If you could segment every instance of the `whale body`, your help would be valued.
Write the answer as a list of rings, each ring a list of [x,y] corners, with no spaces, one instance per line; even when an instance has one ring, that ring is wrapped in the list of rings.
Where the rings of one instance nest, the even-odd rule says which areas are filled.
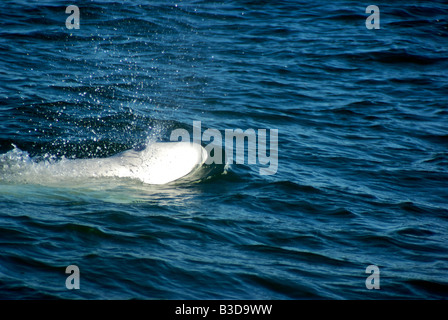
[[[65,168],[70,170],[77,175],[86,176],[131,178],[140,180],[145,183],[152,184],[165,184],[179,179],[187,175],[204,164],[208,156],[207,152],[200,144],[185,142],[160,142],[150,144],[143,151],[129,150],[107,158],[82,159],[68,160],[73,162],[69,164],[65,163]]]
[[[199,144],[187,142],[158,142],[147,145],[145,149],[138,151],[133,149],[105,158],[69,159],[65,158],[54,161],[35,161],[29,157],[28,153],[16,148],[0,157],[0,180],[44,184],[61,183],[65,185],[70,185],[81,179],[97,177],[110,177],[135,179],[147,184],[165,184],[179,179],[188,175],[203,165],[208,157],[207,151]]]

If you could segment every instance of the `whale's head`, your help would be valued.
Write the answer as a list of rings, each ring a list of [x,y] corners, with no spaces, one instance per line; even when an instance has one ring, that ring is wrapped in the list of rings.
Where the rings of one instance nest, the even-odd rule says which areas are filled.
[[[200,144],[187,142],[166,142],[164,143],[154,143],[149,145],[143,150],[139,152],[134,151],[131,153],[123,153],[121,157],[121,164],[126,166],[126,158],[132,159],[131,163],[139,163],[134,167],[138,178],[146,183],[155,184],[165,184],[179,179],[191,173],[204,164],[208,157],[208,153]]]

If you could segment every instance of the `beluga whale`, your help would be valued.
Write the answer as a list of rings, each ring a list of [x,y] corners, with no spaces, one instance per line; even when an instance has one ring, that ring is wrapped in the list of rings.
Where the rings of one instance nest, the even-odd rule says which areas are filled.
[[[131,149],[108,157],[100,158],[92,158],[72,159],[64,158],[57,160],[49,160],[37,161],[29,157],[28,153],[16,148],[1,156],[0,167],[2,180],[12,180],[30,183],[36,182],[40,183],[53,182],[66,183],[73,179],[95,178],[110,177],[135,179],[147,184],[161,185],[176,181],[191,174],[201,167],[207,160],[208,154],[204,147],[197,143],[185,142],[151,142],[142,150]]]
[[[70,165],[66,164],[67,169],[78,171],[81,175],[85,175],[97,177],[114,177],[138,179],[147,184],[164,184],[175,181],[186,176],[204,164],[208,156],[207,152],[199,143],[181,142],[158,142],[147,145],[145,149],[138,151],[133,149],[105,158],[82,159],[68,160],[73,161]]]

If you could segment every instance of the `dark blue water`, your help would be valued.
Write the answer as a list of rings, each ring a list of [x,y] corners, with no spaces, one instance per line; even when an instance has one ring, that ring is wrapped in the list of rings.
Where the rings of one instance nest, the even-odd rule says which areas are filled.
[[[80,9],[80,29],[66,29],[66,1],[3,1],[0,5],[0,299],[82,298],[89,299],[442,299],[448,298],[448,5],[443,1],[332,2],[320,1],[126,1],[73,1]],[[66,159],[103,158],[131,148],[141,148],[151,141],[166,141],[175,128],[191,129],[194,121],[201,121],[202,129],[278,129],[278,169],[275,175],[259,175],[260,164],[236,164],[213,170],[200,180],[149,186],[135,179],[90,179],[78,181],[51,179],[51,164]],[[80,290],[67,290],[65,268],[75,264],[80,270]],[[365,8],[372,3],[380,8],[380,29],[367,29]],[[365,285],[368,265],[378,266],[380,288],[369,290]],[[48,179],[33,175],[36,162],[49,165]]]

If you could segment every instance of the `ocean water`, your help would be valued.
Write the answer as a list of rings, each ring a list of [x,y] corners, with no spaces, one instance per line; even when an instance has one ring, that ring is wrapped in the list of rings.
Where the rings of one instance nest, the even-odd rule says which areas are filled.
[[[0,299],[448,299],[448,4],[444,1],[379,1],[375,2],[327,1],[72,1],[79,9],[79,29],[67,29],[67,1],[0,1]],[[137,179],[90,177],[78,178],[60,165],[75,159],[104,158],[132,148],[139,150],[156,141],[168,141],[174,129],[193,130],[193,121],[200,121],[203,133],[206,129],[227,130],[278,130],[278,154],[278,167],[274,175],[260,175],[263,163],[212,165],[199,177],[162,185],[148,185]],[[374,4],[380,9],[380,29],[366,28],[366,6]],[[79,267],[79,289],[67,289],[67,266]],[[365,271],[372,264],[380,274]]]

